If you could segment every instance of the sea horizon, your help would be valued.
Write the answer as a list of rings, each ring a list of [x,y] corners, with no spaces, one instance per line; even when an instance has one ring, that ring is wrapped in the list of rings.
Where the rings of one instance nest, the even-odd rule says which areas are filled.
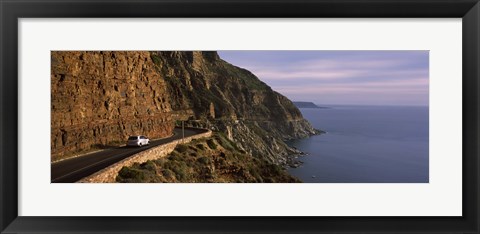
[[[343,106],[348,107],[356,107],[354,106],[363,107],[429,107],[429,105],[421,105],[401,104],[392,105],[382,104],[322,104],[310,101],[299,101],[297,100],[293,101],[292,99],[292,102],[310,102],[320,107],[332,107],[336,106],[343,107]],[[303,107],[298,107],[304,109],[308,109],[308,106],[307,108]]]
[[[288,141],[287,144],[298,149],[307,155],[297,158],[302,162],[298,168],[288,168],[289,173],[306,183],[429,183],[429,120],[428,106],[420,106],[334,105],[328,106],[322,105],[329,108],[300,108],[302,114],[315,128],[326,132],[327,134],[315,135],[307,138]]]

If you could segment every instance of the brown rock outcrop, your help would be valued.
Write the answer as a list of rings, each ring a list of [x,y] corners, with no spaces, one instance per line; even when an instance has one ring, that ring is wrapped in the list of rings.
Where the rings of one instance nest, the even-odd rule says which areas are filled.
[[[252,155],[276,164],[286,164],[288,155],[297,152],[285,144],[285,140],[304,137],[317,133],[290,100],[273,90],[249,71],[232,65],[222,60],[216,52],[201,51],[105,52],[67,52],[57,51],[51,53],[51,147],[53,160],[93,148],[124,143],[128,135],[142,134],[152,138],[164,137],[172,133],[175,121],[190,119],[188,124],[223,132],[246,152]]]
[[[141,134],[153,138],[159,138],[171,135],[174,126],[174,122],[171,117],[171,108],[166,84],[156,69],[156,65],[151,60],[150,52],[130,52],[126,51],[110,52],[52,51],[51,56],[51,154],[53,160],[93,148],[124,143],[129,135]]]
[[[172,109],[177,111],[184,110],[192,110],[194,122],[197,126],[209,128],[226,133],[230,138],[241,146],[246,151],[255,156],[264,158],[276,164],[283,164],[287,162],[288,155],[299,152],[285,145],[284,141],[289,139],[306,137],[318,133],[303,116],[299,110],[289,99],[273,90],[249,71],[235,66],[221,59],[216,52],[206,51],[164,51],[151,53],[152,59],[157,66],[160,73],[164,78],[168,86]]]

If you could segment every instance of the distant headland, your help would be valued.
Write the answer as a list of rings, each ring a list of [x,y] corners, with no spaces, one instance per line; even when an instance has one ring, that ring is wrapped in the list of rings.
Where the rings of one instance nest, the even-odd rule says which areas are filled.
[[[312,102],[296,101],[294,101],[293,104],[298,108],[328,108],[326,107],[322,107],[318,106]]]

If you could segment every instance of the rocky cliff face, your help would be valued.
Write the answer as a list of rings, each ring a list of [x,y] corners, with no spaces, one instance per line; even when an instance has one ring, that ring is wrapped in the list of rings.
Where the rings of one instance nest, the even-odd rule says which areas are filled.
[[[224,133],[231,140],[237,143],[245,152],[276,164],[286,163],[289,154],[296,152],[283,142],[288,139],[305,137],[317,133],[302,116],[299,110],[285,97],[274,91],[249,71],[234,66],[220,59],[216,52],[69,52],[57,51],[51,53],[51,147],[53,160],[98,146],[106,146],[125,142],[128,135],[140,134],[155,138],[171,135],[175,120],[190,119],[189,124],[213,129]]]
[[[294,106],[292,102],[282,95],[274,91],[249,71],[232,65],[220,59],[216,52],[152,52],[151,57],[168,86],[172,108],[177,112],[191,110],[192,115],[190,123],[224,132],[232,140],[241,146],[245,151],[279,165],[287,162],[287,155],[296,152],[285,144],[283,140],[305,137],[317,133],[308,122],[302,116],[298,108]]]
[[[150,52],[77,52],[55,51],[51,53],[51,154],[53,160],[94,148],[124,143],[128,135],[142,134],[154,138],[169,136],[172,132],[174,125],[171,115],[171,107],[166,85],[151,59]]]

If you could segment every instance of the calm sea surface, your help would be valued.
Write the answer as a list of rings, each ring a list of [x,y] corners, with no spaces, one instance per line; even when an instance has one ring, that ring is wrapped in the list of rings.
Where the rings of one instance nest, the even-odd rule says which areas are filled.
[[[328,109],[300,109],[304,116],[315,128],[323,130],[328,133],[299,140],[291,141],[287,143],[309,154],[298,158],[305,163],[298,168],[289,168],[289,173],[299,178],[304,182],[316,183],[320,182],[325,183],[429,183],[429,136],[428,107],[389,107],[367,106],[332,106]]]

